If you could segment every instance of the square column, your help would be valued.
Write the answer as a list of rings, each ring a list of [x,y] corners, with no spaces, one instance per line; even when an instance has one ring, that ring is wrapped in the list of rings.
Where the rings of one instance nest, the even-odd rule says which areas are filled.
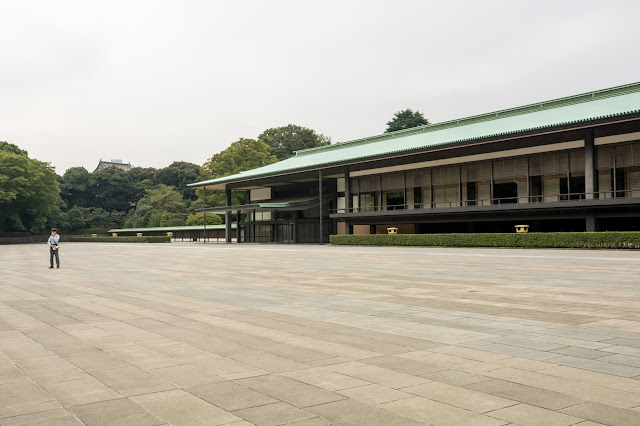
[[[345,213],[351,213],[353,208],[353,201],[351,192],[350,177],[350,172],[348,166],[345,171]],[[351,222],[349,219],[345,219],[345,234],[350,236],[351,232]]]
[[[598,221],[594,212],[590,211],[591,212],[588,212],[585,219],[586,221],[586,229],[585,227],[586,232],[598,232],[599,230]]]
[[[237,243],[241,243],[242,242],[241,227],[241,210],[238,210],[237,213],[237,220],[236,235],[236,239]]]
[[[226,243],[231,243],[231,235],[232,231],[231,222],[231,210],[227,210],[225,213],[225,239]],[[226,206],[230,206],[232,202],[231,197],[231,190],[226,188],[225,188],[225,202]]]
[[[596,153],[594,143],[594,137],[593,130],[591,129],[586,132],[584,143],[585,147],[585,187],[586,199],[595,199],[594,192],[596,192],[598,187],[597,181],[596,164]]]

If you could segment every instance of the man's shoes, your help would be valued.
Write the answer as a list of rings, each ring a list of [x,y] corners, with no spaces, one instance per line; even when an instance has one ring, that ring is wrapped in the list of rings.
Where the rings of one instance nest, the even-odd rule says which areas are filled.
[[[58,270],[60,267],[60,265],[57,265]]]
[[[53,269],[53,266],[50,266],[49,269]]]

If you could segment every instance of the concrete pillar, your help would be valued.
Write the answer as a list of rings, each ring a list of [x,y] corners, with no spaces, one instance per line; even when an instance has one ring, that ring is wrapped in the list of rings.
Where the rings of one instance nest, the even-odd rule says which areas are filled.
[[[253,242],[257,242],[256,237],[256,211],[255,209],[251,212],[252,220],[252,231],[251,231]]]
[[[241,210],[238,210],[237,213],[237,225],[236,229],[237,243],[241,243],[242,242],[241,225]]]
[[[319,169],[318,174],[319,196],[319,241],[322,245],[324,242],[323,233],[324,235],[323,213],[323,184],[322,169]]]
[[[585,139],[585,185],[586,199],[594,199],[594,192],[597,192],[597,188],[596,157],[594,142],[594,137],[593,130],[591,129],[586,132]]]
[[[206,186],[202,188],[203,190],[203,208],[206,210],[203,210],[203,243],[207,243],[207,224],[206,207],[207,209],[206,200]]]
[[[598,221],[596,217],[594,212],[588,212],[586,216],[586,231],[589,232],[598,232],[599,230]]]
[[[272,242],[277,243],[278,241],[278,234],[277,215],[277,210],[272,211],[272,216],[271,218],[275,223],[271,225],[272,231]]]
[[[231,211],[226,209],[225,214],[225,237],[226,243],[231,243],[232,236],[231,217]],[[227,188],[225,190],[225,204],[228,208],[232,204],[231,196],[231,190]]]
[[[298,243],[299,239],[298,234],[299,236],[299,225],[298,214],[299,212],[294,210],[293,213],[293,236],[292,234],[293,243]]]
[[[247,242],[251,242],[252,234],[252,219],[251,217],[252,213],[251,211],[247,211],[246,216],[246,222],[245,231]],[[251,202],[250,195],[250,191],[248,190],[246,191],[245,200],[245,204],[250,204]]]
[[[353,198],[351,193],[350,176],[350,172],[348,166],[345,171],[345,203],[346,213],[351,213],[353,209]],[[345,219],[345,234],[352,234],[351,226],[351,222],[349,219]]]

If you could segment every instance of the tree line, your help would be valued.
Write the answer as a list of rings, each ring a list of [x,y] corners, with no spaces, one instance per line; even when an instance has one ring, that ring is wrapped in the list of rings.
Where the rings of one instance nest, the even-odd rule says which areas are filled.
[[[114,166],[90,172],[83,167],[71,167],[60,177],[50,164],[29,157],[26,151],[13,144],[0,141],[0,232],[21,232],[40,233],[54,226],[68,232],[84,229],[99,229],[125,227],[142,227],[202,225],[205,217],[196,210],[204,206],[202,190],[194,190],[185,186],[189,183],[221,177],[285,160],[295,155],[295,151],[331,144],[330,138],[311,129],[291,124],[286,126],[267,129],[254,139],[241,138],[222,151],[215,154],[202,165],[178,161],[164,168],[136,167],[126,171]],[[428,124],[421,113],[405,110],[397,113],[393,120],[388,123],[387,132]],[[224,194],[220,191],[207,191],[207,206],[225,205]],[[209,214],[206,222],[211,225],[222,223],[222,216]],[[241,204],[244,200],[244,193],[233,193],[233,204]]]

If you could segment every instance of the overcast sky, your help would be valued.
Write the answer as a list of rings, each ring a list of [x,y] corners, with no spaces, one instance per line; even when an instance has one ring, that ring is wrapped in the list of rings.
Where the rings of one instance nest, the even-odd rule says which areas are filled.
[[[265,129],[292,123],[309,127],[339,142],[382,133],[395,112],[405,108],[419,109],[432,123],[637,81],[640,77],[640,1],[390,1],[275,1],[150,0],[146,1],[60,1],[0,0],[0,138],[29,151],[30,156],[53,164],[60,175],[71,166],[83,166],[92,172],[100,159],[121,159],[136,166],[164,167],[177,160],[200,164],[240,137],[254,138]]]

